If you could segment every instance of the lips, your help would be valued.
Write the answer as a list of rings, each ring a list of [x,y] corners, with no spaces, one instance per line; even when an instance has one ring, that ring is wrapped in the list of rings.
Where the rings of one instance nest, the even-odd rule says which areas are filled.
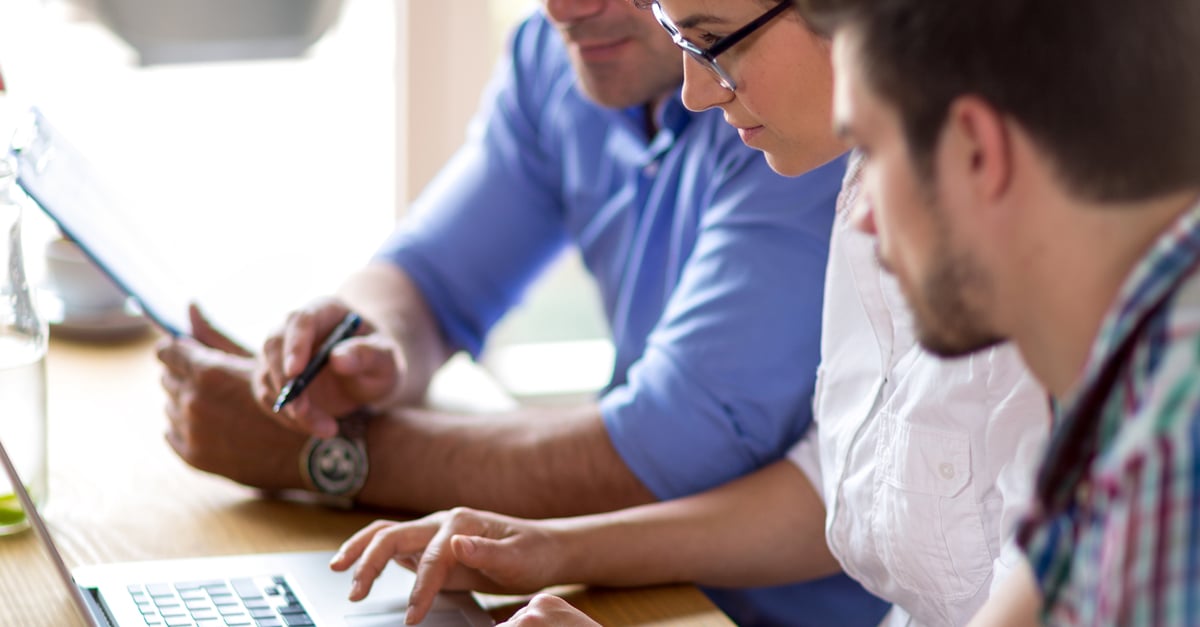
[[[585,60],[592,61],[606,60],[620,54],[623,49],[631,40],[628,38],[622,38],[598,41],[575,41],[571,42],[578,48],[580,54]]]
[[[764,130],[764,126],[755,126],[753,127],[738,127],[738,133],[744,143],[748,144]]]

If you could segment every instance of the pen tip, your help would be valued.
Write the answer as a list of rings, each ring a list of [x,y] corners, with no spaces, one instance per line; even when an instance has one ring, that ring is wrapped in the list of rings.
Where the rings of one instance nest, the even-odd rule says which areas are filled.
[[[278,413],[287,404],[293,399],[293,390],[295,385],[295,381],[289,381],[280,392],[273,406],[273,412]]]

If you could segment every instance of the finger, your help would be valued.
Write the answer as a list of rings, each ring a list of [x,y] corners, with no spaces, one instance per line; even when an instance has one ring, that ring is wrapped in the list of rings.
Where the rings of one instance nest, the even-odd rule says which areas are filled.
[[[212,325],[196,303],[190,303],[188,311],[193,337],[202,344],[225,352],[241,356],[251,356],[251,352],[231,339],[225,334]]]
[[[310,359],[313,353],[316,335],[317,317],[309,311],[302,310],[291,314],[285,327],[283,334],[281,372],[284,378],[290,379],[300,374]]]
[[[168,429],[164,436],[165,439],[169,445],[181,459],[187,460],[186,449],[186,444],[183,438],[177,432],[172,429]]]
[[[364,336],[355,336],[336,345],[330,356],[330,367],[339,374],[346,375],[383,372],[390,372],[396,368],[394,345],[391,339],[376,334]]]
[[[497,625],[497,627],[507,626],[511,627],[523,623],[532,616],[538,615],[539,611],[533,604],[539,597],[535,597],[531,601],[517,611],[506,621]]]
[[[339,429],[337,417],[311,401],[303,392],[298,398],[274,414],[284,423],[290,425],[292,429],[320,438],[331,438],[337,435]],[[277,399],[269,401],[273,404]]]
[[[283,379],[282,354],[283,338],[281,329],[267,338],[263,345],[261,352],[261,358],[257,371],[264,376],[259,378],[269,390],[272,395],[277,395]]]
[[[394,523],[376,532],[370,539],[358,559],[353,578],[350,600],[355,601],[360,600],[368,595],[374,582],[395,556],[404,556],[426,549],[431,537],[435,536],[436,524],[432,529],[421,522],[404,524]]]
[[[447,524],[442,526],[428,543],[419,561],[413,587],[410,593],[409,607],[406,613],[406,623],[411,625],[421,622],[432,607],[437,593],[443,589],[452,570],[457,564],[457,560],[450,546],[450,539],[457,534],[454,529],[461,517],[454,517]]]
[[[356,532],[341,545],[330,562],[331,569],[340,572],[345,570],[358,559],[376,533],[394,523],[386,520],[376,520]]]
[[[273,385],[270,379],[270,372],[260,369],[252,377],[253,383],[253,394],[256,401],[274,421],[291,431],[308,435],[312,435],[305,425],[293,419],[289,412],[274,412],[274,405],[278,396],[277,390],[273,389]]]
[[[299,415],[298,419],[303,428],[309,433],[316,437],[326,439],[336,436],[339,430],[337,418],[314,403],[305,401],[304,413]]]
[[[252,376],[254,395],[259,404],[270,410],[273,406],[278,393],[274,387],[270,371],[263,368],[258,368]],[[283,423],[285,416],[281,416],[271,412]]]
[[[403,375],[402,364],[398,363],[395,345],[391,340],[376,335],[352,339],[339,344],[331,354],[329,366],[333,373],[342,378],[340,384],[357,402],[371,404],[383,402],[390,394],[398,389]]]
[[[173,402],[178,402],[182,390],[184,386],[183,382],[168,371],[164,369],[160,377],[160,384],[166,393],[169,399]]]
[[[477,570],[486,577],[503,585],[512,583],[512,561],[514,548],[510,540],[496,540],[480,536],[457,535],[450,538],[450,545],[456,560],[464,566]]]
[[[190,363],[187,351],[185,349],[185,344],[188,340],[184,338],[166,340],[159,343],[156,348],[156,355],[167,371],[177,376],[186,377],[190,371]]]

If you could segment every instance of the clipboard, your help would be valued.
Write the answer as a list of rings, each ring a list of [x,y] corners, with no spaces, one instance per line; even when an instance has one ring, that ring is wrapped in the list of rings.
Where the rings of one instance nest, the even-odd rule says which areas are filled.
[[[129,203],[105,185],[93,166],[69,140],[53,126],[39,110],[34,107],[19,122],[9,148],[10,155],[16,159],[18,168],[17,184],[94,263],[134,300],[149,320],[173,337],[187,335],[190,328],[188,306],[193,299],[179,273],[173,270],[168,253],[160,248],[156,239],[140,230]]]

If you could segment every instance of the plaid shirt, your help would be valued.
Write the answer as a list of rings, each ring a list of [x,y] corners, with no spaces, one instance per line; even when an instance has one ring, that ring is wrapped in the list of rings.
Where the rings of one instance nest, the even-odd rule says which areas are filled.
[[[1044,595],[1043,619],[1051,624],[1200,625],[1200,270],[1200,208],[1199,204],[1183,215],[1157,242],[1129,277],[1094,343],[1081,387],[1057,406],[1059,420],[1039,478],[1035,511],[1023,524],[1019,535]]]

